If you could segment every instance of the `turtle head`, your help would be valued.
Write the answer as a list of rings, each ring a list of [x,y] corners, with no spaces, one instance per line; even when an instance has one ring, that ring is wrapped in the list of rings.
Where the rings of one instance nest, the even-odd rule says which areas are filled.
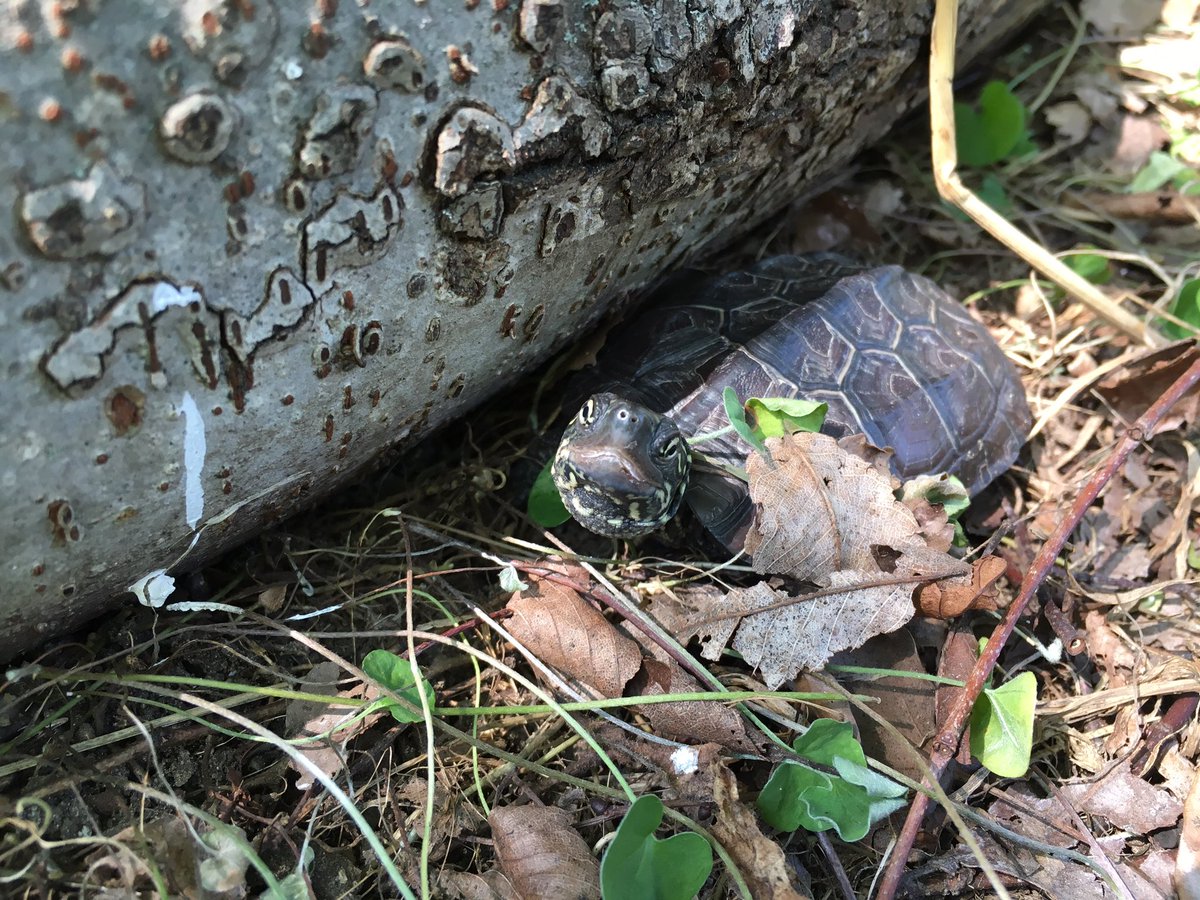
[[[691,462],[688,445],[678,427],[668,418],[609,392],[589,397],[567,428],[552,463],[552,476],[567,509],[578,522],[595,533],[616,537],[632,537],[648,533],[666,524],[678,510],[690,474]]]

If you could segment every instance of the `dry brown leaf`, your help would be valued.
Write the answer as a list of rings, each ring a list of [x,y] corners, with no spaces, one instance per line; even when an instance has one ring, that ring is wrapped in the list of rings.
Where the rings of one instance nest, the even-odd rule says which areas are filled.
[[[443,869],[436,874],[435,895],[450,900],[517,900],[517,896],[502,873],[493,870],[484,876],[468,872],[462,872]]]
[[[262,605],[265,611],[272,614],[278,612],[283,606],[286,595],[286,585],[277,584],[266,588],[259,593],[259,601]]]
[[[198,877],[199,862],[211,854],[211,849],[198,846],[192,831],[180,816],[168,814],[141,824],[128,826],[112,837],[113,844],[99,849],[88,857],[90,878],[94,884],[107,886],[110,890],[124,887],[128,893],[119,896],[159,896],[154,890],[151,868],[144,861],[152,859],[159,875],[165,879],[173,897],[189,900],[203,896]],[[131,848],[134,852],[121,852],[117,847]],[[206,831],[206,826],[200,824],[200,832]]]
[[[713,764],[713,793],[717,811],[711,828],[714,836],[729,853],[744,876],[755,900],[810,900],[810,894],[798,890],[790,877],[793,873],[778,842],[763,835],[757,815],[740,801],[736,780],[724,764],[717,762]]]
[[[852,693],[874,697],[878,702],[872,705],[871,710],[893,726],[894,730],[885,729],[872,717],[856,710],[855,716],[864,750],[870,758],[880,760],[916,780],[923,778],[926,770],[914,759],[912,748],[919,750],[936,729],[935,706],[936,683],[900,676],[875,677],[840,672],[837,677]],[[906,628],[888,634],[876,636],[859,648],[837,655],[833,661],[840,665],[870,667],[925,674],[926,670],[913,639]]]
[[[913,513],[919,525],[919,533],[928,546],[944,553],[952,547],[956,529],[954,523],[950,522],[942,505],[931,502],[924,498],[911,498],[903,501]]]
[[[1178,823],[1183,810],[1182,804],[1166,790],[1153,786],[1130,772],[1128,763],[1121,763],[1097,783],[1064,785],[1062,791],[1077,809],[1088,814],[1102,816],[1116,827],[1137,834],[1145,834],[1152,830],[1174,826]]]
[[[360,712],[359,708],[341,706],[305,700],[292,700],[288,704],[285,716],[285,729],[289,738],[301,738],[334,733],[319,740],[299,744],[296,749],[325,773],[333,776],[340,772],[344,764],[344,748],[351,739],[376,723],[384,713],[374,713],[351,722]],[[326,661],[314,666],[302,683],[301,690],[306,693],[327,695],[332,698],[339,697],[374,700],[378,695],[376,686],[358,682],[348,689],[339,691],[337,685],[343,674],[338,664]],[[311,772],[289,757],[288,765],[298,773],[296,788],[306,790],[313,785],[315,779]]]
[[[758,517],[745,542],[756,572],[785,575],[825,587],[832,584],[831,574],[840,571],[878,571],[874,555],[875,546],[901,548],[917,534],[919,526],[911,511],[894,499],[892,482],[869,462],[843,449],[833,438],[817,433],[804,433],[767,441],[772,460],[752,453],[747,462],[750,494]]]
[[[494,807],[489,818],[498,864],[521,900],[557,900],[568,897],[583,900],[600,897],[599,862],[591,855],[588,845],[573,827],[571,816],[556,806]]]
[[[1180,900],[1200,900],[1200,777],[1195,777],[1184,803],[1174,881]]]
[[[1043,798],[1036,795],[1027,781],[1015,781],[1001,791],[996,791],[998,797],[987,810],[995,820],[1027,838],[1052,846],[1070,848],[1078,842],[1078,829],[1070,812],[1059,799],[1053,796]]]
[[[749,489],[758,517],[746,541],[755,569],[821,585],[826,591],[824,596],[789,595],[765,583],[731,591],[721,602],[691,615],[681,637],[704,636],[702,655],[714,660],[730,642],[759,673],[772,690],[802,670],[822,668],[833,653],[857,647],[875,635],[893,631],[913,617],[912,595],[918,579],[956,574],[969,582],[971,567],[929,546],[919,537],[919,525],[911,510],[895,499],[892,480],[877,468],[884,459],[860,440],[839,442],[821,434],[799,434],[767,441],[770,460],[753,453],[747,462]],[[866,452],[871,462],[846,449],[845,444]],[[970,588],[970,600],[979,592]]]
[[[911,583],[850,590],[749,615],[742,620],[732,645],[743,655],[747,663],[759,670],[767,687],[773,690],[803,670],[821,669],[834,653],[859,646],[872,636],[899,628],[913,616]],[[760,608],[791,599],[787,594],[760,583],[752,587],[730,591],[729,599],[742,608]],[[716,658],[724,644],[717,646],[721,631],[733,629],[731,623],[716,623],[709,631],[712,637],[703,648],[705,658]],[[831,577],[835,587],[851,587],[869,580],[848,572],[836,572]]]
[[[1129,37],[1141,35],[1152,28],[1159,16],[1161,3],[1135,0],[1081,0],[1080,13],[1084,19],[1098,31],[1104,35]]]
[[[1138,665],[1138,657],[1134,651],[1107,622],[1104,613],[1093,610],[1086,613],[1084,622],[1089,655],[1103,664],[1107,681],[1111,686],[1118,687],[1128,683],[1129,677]]]
[[[1182,341],[1151,351],[1101,380],[1095,388],[1123,421],[1132,422],[1148,409],[1200,356],[1200,348],[1192,341]],[[1200,389],[1193,389],[1172,407],[1159,424],[1156,433],[1178,428],[1182,425],[1196,423],[1200,410]]]
[[[998,608],[998,590],[997,583],[1007,569],[1006,563],[997,556],[987,556],[973,562],[968,575],[923,584],[917,587],[914,598],[918,611],[923,615],[936,618],[954,618],[969,610],[993,610]]]
[[[685,701],[670,703],[649,704],[636,708],[651,724],[658,735],[691,744],[715,743],[735,752],[757,752],[758,748],[748,735],[743,718],[731,707],[718,701]],[[642,669],[630,684],[630,694],[634,696],[658,696],[671,693],[698,692],[705,690],[696,679],[682,669],[673,659],[648,659],[644,660]]]
[[[1116,174],[1129,177],[1145,166],[1153,152],[1160,150],[1169,140],[1169,136],[1163,127],[1157,116],[1147,116],[1128,114],[1122,114],[1119,124],[1116,144],[1107,162],[1108,167]]]
[[[507,605],[514,614],[507,625],[515,637],[544,662],[590,686],[603,698],[621,697],[627,683],[641,667],[642,657],[638,645],[620,632],[593,606],[572,589],[553,581],[532,577],[527,591],[515,593]]]
[[[1088,135],[1093,121],[1091,113],[1083,104],[1075,101],[1065,101],[1046,107],[1044,114],[1046,121],[1055,128],[1056,137],[1068,147],[1082,142]]]

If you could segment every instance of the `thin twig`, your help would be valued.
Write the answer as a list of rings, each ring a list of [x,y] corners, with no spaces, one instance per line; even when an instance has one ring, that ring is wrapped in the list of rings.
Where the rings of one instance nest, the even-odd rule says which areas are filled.
[[[822,831],[816,833],[818,844],[824,855],[842,895],[843,900],[855,900],[856,895],[845,870],[829,837],[828,832]]]

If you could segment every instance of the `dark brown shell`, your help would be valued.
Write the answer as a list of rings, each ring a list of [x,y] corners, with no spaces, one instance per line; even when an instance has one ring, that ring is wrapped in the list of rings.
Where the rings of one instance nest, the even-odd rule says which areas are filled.
[[[742,400],[750,396],[802,397],[829,404],[824,431],[835,436],[861,431],[876,445],[894,449],[893,468],[901,478],[950,471],[974,494],[1011,465],[1028,435],[1031,417],[1018,375],[985,327],[931,280],[891,265],[856,273],[837,258],[782,256],[708,282],[695,294],[639,316],[601,362],[615,378],[606,387],[672,416],[686,435],[716,431],[727,424],[721,394],[730,385]],[[743,485],[735,480],[697,473],[687,499],[713,533],[728,545],[737,546],[750,514]],[[703,453],[740,465],[749,449],[733,435],[703,444]]]

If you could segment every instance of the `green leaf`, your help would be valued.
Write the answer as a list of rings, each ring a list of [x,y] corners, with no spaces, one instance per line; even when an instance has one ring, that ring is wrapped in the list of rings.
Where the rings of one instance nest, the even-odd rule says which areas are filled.
[[[632,805],[619,826],[603,857],[600,869],[601,887],[604,900],[688,900],[696,894],[708,878],[713,865],[712,850],[707,841],[694,832],[686,832],[661,840],[653,836],[663,817],[663,805],[657,796],[647,795],[638,798]]]
[[[1200,570],[1200,545],[1196,541],[1192,541],[1187,552],[1187,564],[1191,569]]]
[[[1173,138],[1170,145],[1170,152],[1173,157],[1182,160],[1196,160],[1200,155],[1200,133],[1189,129],[1181,132],[1178,136]],[[1200,177],[1200,173],[1189,166],[1185,171],[1178,174],[1173,181],[1175,187],[1181,188]]]
[[[1185,322],[1190,328],[1165,319],[1158,319],[1157,323],[1164,335],[1174,339],[1196,337],[1196,331],[1200,331],[1200,278],[1193,278],[1185,282],[1181,287],[1169,310],[1172,314]]]
[[[1006,215],[1012,211],[1013,205],[1001,180],[991,173],[987,173],[981,180],[979,188],[976,193],[987,204],[998,212]]]
[[[1148,162],[1129,184],[1126,189],[1128,193],[1138,193],[1158,190],[1176,177],[1188,170],[1187,165],[1167,153],[1160,151],[1155,151],[1150,154]]]
[[[527,500],[527,513],[533,521],[543,528],[553,528],[564,523],[570,516],[563,503],[551,473],[553,458],[544,465],[537,477]]]
[[[272,900],[306,900],[311,896],[307,882],[302,872],[293,872],[279,880],[279,891],[274,893],[269,890],[259,896],[264,900],[268,897]]]
[[[421,704],[420,695],[413,681],[413,671],[409,661],[383,649],[376,649],[367,654],[361,665],[364,672],[373,680],[409,701],[417,710],[411,713],[390,698],[382,697],[378,702],[379,706],[386,708],[398,722],[405,723],[421,721]],[[424,692],[430,706],[434,704],[434,690],[430,682],[422,676],[420,680],[420,690]]]
[[[828,410],[827,403],[804,400],[797,398],[765,398],[751,397],[746,402],[745,407],[754,417],[756,433],[765,438],[782,436],[786,434],[800,431],[807,432],[816,432],[821,428]]]
[[[972,754],[989,770],[1002,777],[1021,778],[1028,770],[1031,755],[1037,686],[1033,672],[1024,672],[999,687],[985,689],[972,709],[970,725],[970,746]]]
[[[1062,258],[1067,267],[1091,283],[1099,285],[1108,283],[1112,277],[1112,271],[1108,260],[1104,255],[1088,253],[1073,253]]]
[[[725,387],[722,397],[725,411],[732,426],[739,435],[765,457],[768,453],[762,438],[748,422],[746,417],[745,410],[738,397],[735,390],[731,387]]]
[[[1195,106],[1200,106],[1200,72],[1198,72],[1195,80],[1190,85],[1179,92],[1176,96],[1177,99],[1185,103]]]
[[[961,103],[955,103],[957,152],[960,164],[970,167],[984,167],[1006,159],[1018,151],[1033,147],[1026,130],[1027,112],[1025,105],[1012,93],[1004,82],[994,80],[987,83],[981,91],[976,107]]]
[[[956,520],[970,505],[970,496],[964,484],[955,476],[944,473],[932,476],[922,476],[905,483],[903,490],[904,498],[915,495],[922,496],[931,503],[942,505],[949,520]]]
[[[1151,615],[1157,615],[1160,613],[1165,600],[1165,595],[1163,591],[1156,591],[1141,599],[1137,605],[1137,611]]]
[[[842,840],[855,841],[866,835],[872,823],[904,805],[904,788],[868,768],[862,748],[854,738],[851,724],[818,718],[792,746],[801,757],[834,769],[837,776],[788,760],[777,768],[758,797],[757,806],[766,821],[780,831],[793,831],[801,826],[814,833],[834,828]]]
[[[962,513],[970,506],[970,496],[962,482],[955,475],[944,474],[918,476],[905,482],[901,489],[901,498],[903,502],[915,498],[923,498],[932,504],[940,504],[946,513],[948,521],[955,525],[954,546],[967,546],[967,539],[959,519]]]

